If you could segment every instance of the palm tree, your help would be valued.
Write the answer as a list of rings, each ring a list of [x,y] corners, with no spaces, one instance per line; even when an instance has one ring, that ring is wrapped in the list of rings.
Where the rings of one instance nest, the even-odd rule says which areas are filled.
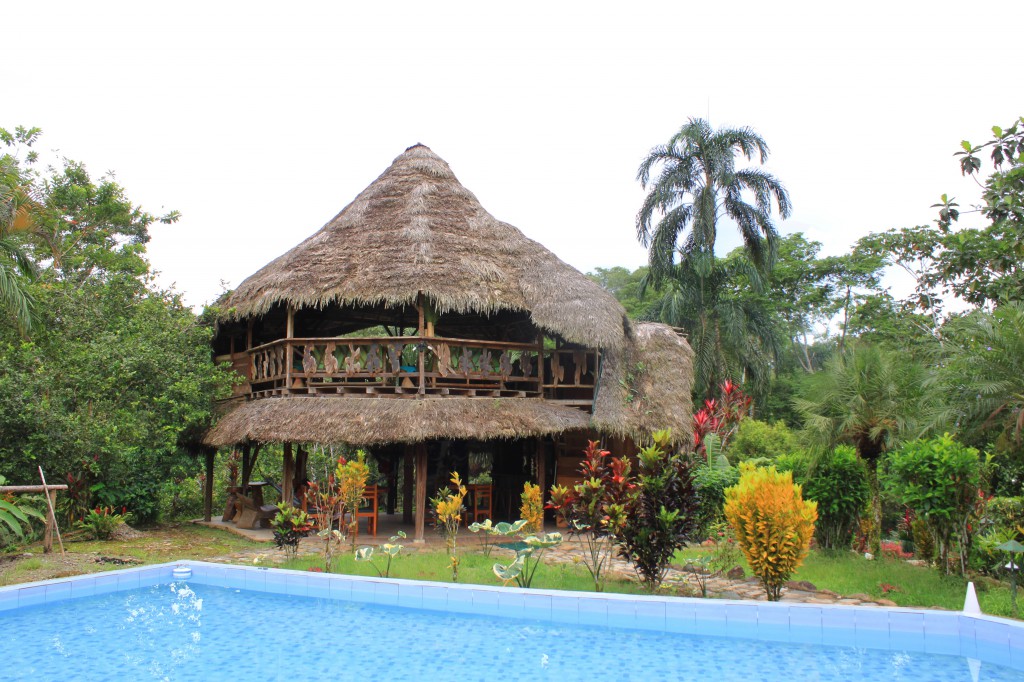
[[[944,393],[951,397],[947,411],[942,416],[946,422],[956,421],[962,428],[980,436],[995,428],[1018,443],[1024,430],[1024,302],[1003,302],[991,313],[979,310],[950,321],[945,337],[948,355],[942,375]]]
[[[833,357],[822,371],[808,377],[803,393],[804,397],[795,399],[793,404],[804,419],[805,427],[817,451],[824,452],[842,443],[852,444],[867,467],[869,485],[871,490],[873,526],[871,540],[872,552],[877,555],[880,542],[881,524],[881,504],[878,477],[878,464],[883,455],[904,440],[920,437],[929,425],[937,403],[935,391],[927,390],[930,377],[923,366],[902,355],[885,351],[875,345],[859,342]]]
[[[31,219],[30,210],[34,203],[26,190],[14,182],[18,177],[12,172],[3,173],[4,168],[0,167],[0,306],[13,316],[22,333],[29,334],[33,323],[35,303],[26,285],[34,278],[36,272],[34,264],[29,258],[19,242],[12,236],[12,232],[23,229]]]
[[[650,188],[637,218],[637,235],[642,244],[650,249],[651,282],[657,287],[672,273],[677,251],[683,264],[698,254],[714,254],[719,218],[728,217],[738,227],[750,260],[758,269],[764,270],[771,266],[777,234],[771,216],[773,198],[781,216],[786,219],[791,213],[790,197],[782,184],[773,176],[758,168],[736,169],[737,155],[752,161],[756,154],[763,165],[770,151],[764,140],[750,128],[725,128],[714,131],[704,119],[690,119],[666,144],[654,148],[640,165],[637,176],[644,189]],[[652,181],[652,172],[660,167],[660,174]],[[752,205],[745,198],[752,194]]]
[[[708,398],[725,379],[737,379],[751,386],[755,397],[763,395],[780,348],[777,320],[753,297],[738,298],[729,294],[737,277],[742,274],[756,288],[760,288],[762,278],[748,260],[741,258],[720,259],[702,254],[691,256],[687,265],[676,265],[671,277],[663,282],[662,295],[651,307],[647,316],[675,327],[685,329],[694,352],[694,395],[701,399]]]

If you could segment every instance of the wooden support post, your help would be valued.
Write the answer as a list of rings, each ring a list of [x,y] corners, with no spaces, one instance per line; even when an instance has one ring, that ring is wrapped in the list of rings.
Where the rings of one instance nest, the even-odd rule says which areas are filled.
[[[53,548],[53,535],[56,524],[56,520],[53,514],[48,513],[46,523],[44,535],[44,542],[43,547],[44,553],[51,553]],[[56,503],[56,491],[51,489],[46,492],[49,498],[49,509],[55,509]]]
[[[290,304],[287,309],[286,332],[286,338],[290,339],[294,337],[294,322],[295,310]]]
[[[546,461],[547,461],[545,444],[543,439],[538,438],[536,444],[535,460],[536,476],[536,483],[540,489],[542,506],[546,495]],[[540,531],[544,533],[544,518],[542,513]]]
[[[242,446],[242,467],[240,484],[243,489],[247,486],[251,480],[252,468],[253,463],[250,456],[251,446],[248,444]]]
[[[413,519],[414,474],[414,446],[406,444],[403,456],[403,524],[413,524]]]
[[[298,486],[305,486],[308,481],[308,452],[304,447],[300,445],[297,450],[296,459],[296,473],[295,480]]]
[[[538,377],[538,390],[543,398],[544,395],[544,337],[542,332],[538,337],[537,347],[538,349],[537,365]]]
[[[388,492],[386,502],[386,514],[391,515],[396,514],[396,505],[398,490],[397,491],[398,477],[398,456],[392,453],[388,455],[390,467],[388,475]]]
[[[292,444],[287,442],[283,444],[283,463],[282,486],[282,502],[287,505],[291,505],[293,498],[293,489],[294,483],[295,465],[292,448]]]
[[[416,306],[418,313],[418,336],[420,337],[418,357],[418,395],[425,395],[425,378],[424,374],[425,368],[425,350],[423,349],[425,332],[424,319],[425,321],[424,301],[422,292],[419,291]]]
[[[204,521],[210,522],[212,518],[212,506],[214,486],[214,468],[216,451],[208,448],[205,452],[205,470],[206,475],[204,489]]]
[[[426,497],[428,460],[426,444],[421,443],[416,446],[416,472],[415,529],[414,543],[425,543],[425,527],[427,496]]]

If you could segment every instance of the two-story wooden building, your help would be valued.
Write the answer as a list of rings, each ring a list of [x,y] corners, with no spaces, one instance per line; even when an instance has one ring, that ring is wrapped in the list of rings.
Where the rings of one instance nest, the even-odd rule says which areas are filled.
[[[447,164],[426,146],[410,147],[377,179],[319,231],[245,280],[223,301],[214,350],[245,378],[204,440],[209,447],[239,447],[245,455],[265,443],[284,443],[284,495],[303,474],[303,448],[315,443],[366,446],[398,467],[405,462],[405,519],[415,510],[415,538],[423,538],[428,475],[445,466],[444,456],[484,448],[493,455],[496,497],[518,495],[524,476],[546,485],[572,474],[586,437],[615,439],[618,448],[626,448],[654,429],[671,427],[679,439],[690,438],[692,351],[672,329],[654,323],[631,324],[616,298],[512,226],[493,218],[456,178]]]

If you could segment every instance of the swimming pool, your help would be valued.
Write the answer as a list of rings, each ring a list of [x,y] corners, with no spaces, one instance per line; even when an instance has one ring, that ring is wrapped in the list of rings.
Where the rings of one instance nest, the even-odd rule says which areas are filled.
[[[646,680],[704,678],[715,680],[799,679],[804,680],[1024,680],[1024,630],[1014,621],[947,612],[602,595],[391,580],[376,580],[190,562],[177,563],[0,589],[0,673],[4,679],[170,679],[416,679]],[[171,572],[176,565],[187,565],[194,574],[186,581],[172,581]]]

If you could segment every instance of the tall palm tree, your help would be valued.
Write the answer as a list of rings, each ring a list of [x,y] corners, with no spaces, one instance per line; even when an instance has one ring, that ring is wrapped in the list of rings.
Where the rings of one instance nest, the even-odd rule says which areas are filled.
[[[808,377],[802,397],[795,400],[794,405],[803,418],[807,432],[820,453],[842,443],[853,444],[859,457],[866,462],[871,493],[873,524],[871,542],[872,551],[877,555],[880,542],[881,522],[881,505],[877,466],[884,454],[905,440],[920,437],[930,424],[937,405],[936,391],[928,390],[930,376],[923,366],[902,355],[884,350],[875,345],[859,342],[833,357],[822,371]]]
[[[772,175],[758,168],[736,168],[737,157],[741,156],[750,161],[756,156],[762,165],[770,153],[764,139],[750,128],[724,128],[714,131],[707,121],[698,118],[689,120],[666,144],[653,148],[641,164],[637,176],[645,190],[650,188],[637,218],[637,235],[642,244],[650,249],[651,282],[657,287],[672,274],[677,252],[683,264],[697,253],[713,254],[720,217],[728,217],[738,227],[750,260],[762,271],[771,265],[777,233],[771,217],[773,199],[781,216],[786,219],[791,213],[790,197],[782,184]],[[658,176],[652,180],[652,172],[660,168]],[[746,199],[752,195],[753,204]]]

